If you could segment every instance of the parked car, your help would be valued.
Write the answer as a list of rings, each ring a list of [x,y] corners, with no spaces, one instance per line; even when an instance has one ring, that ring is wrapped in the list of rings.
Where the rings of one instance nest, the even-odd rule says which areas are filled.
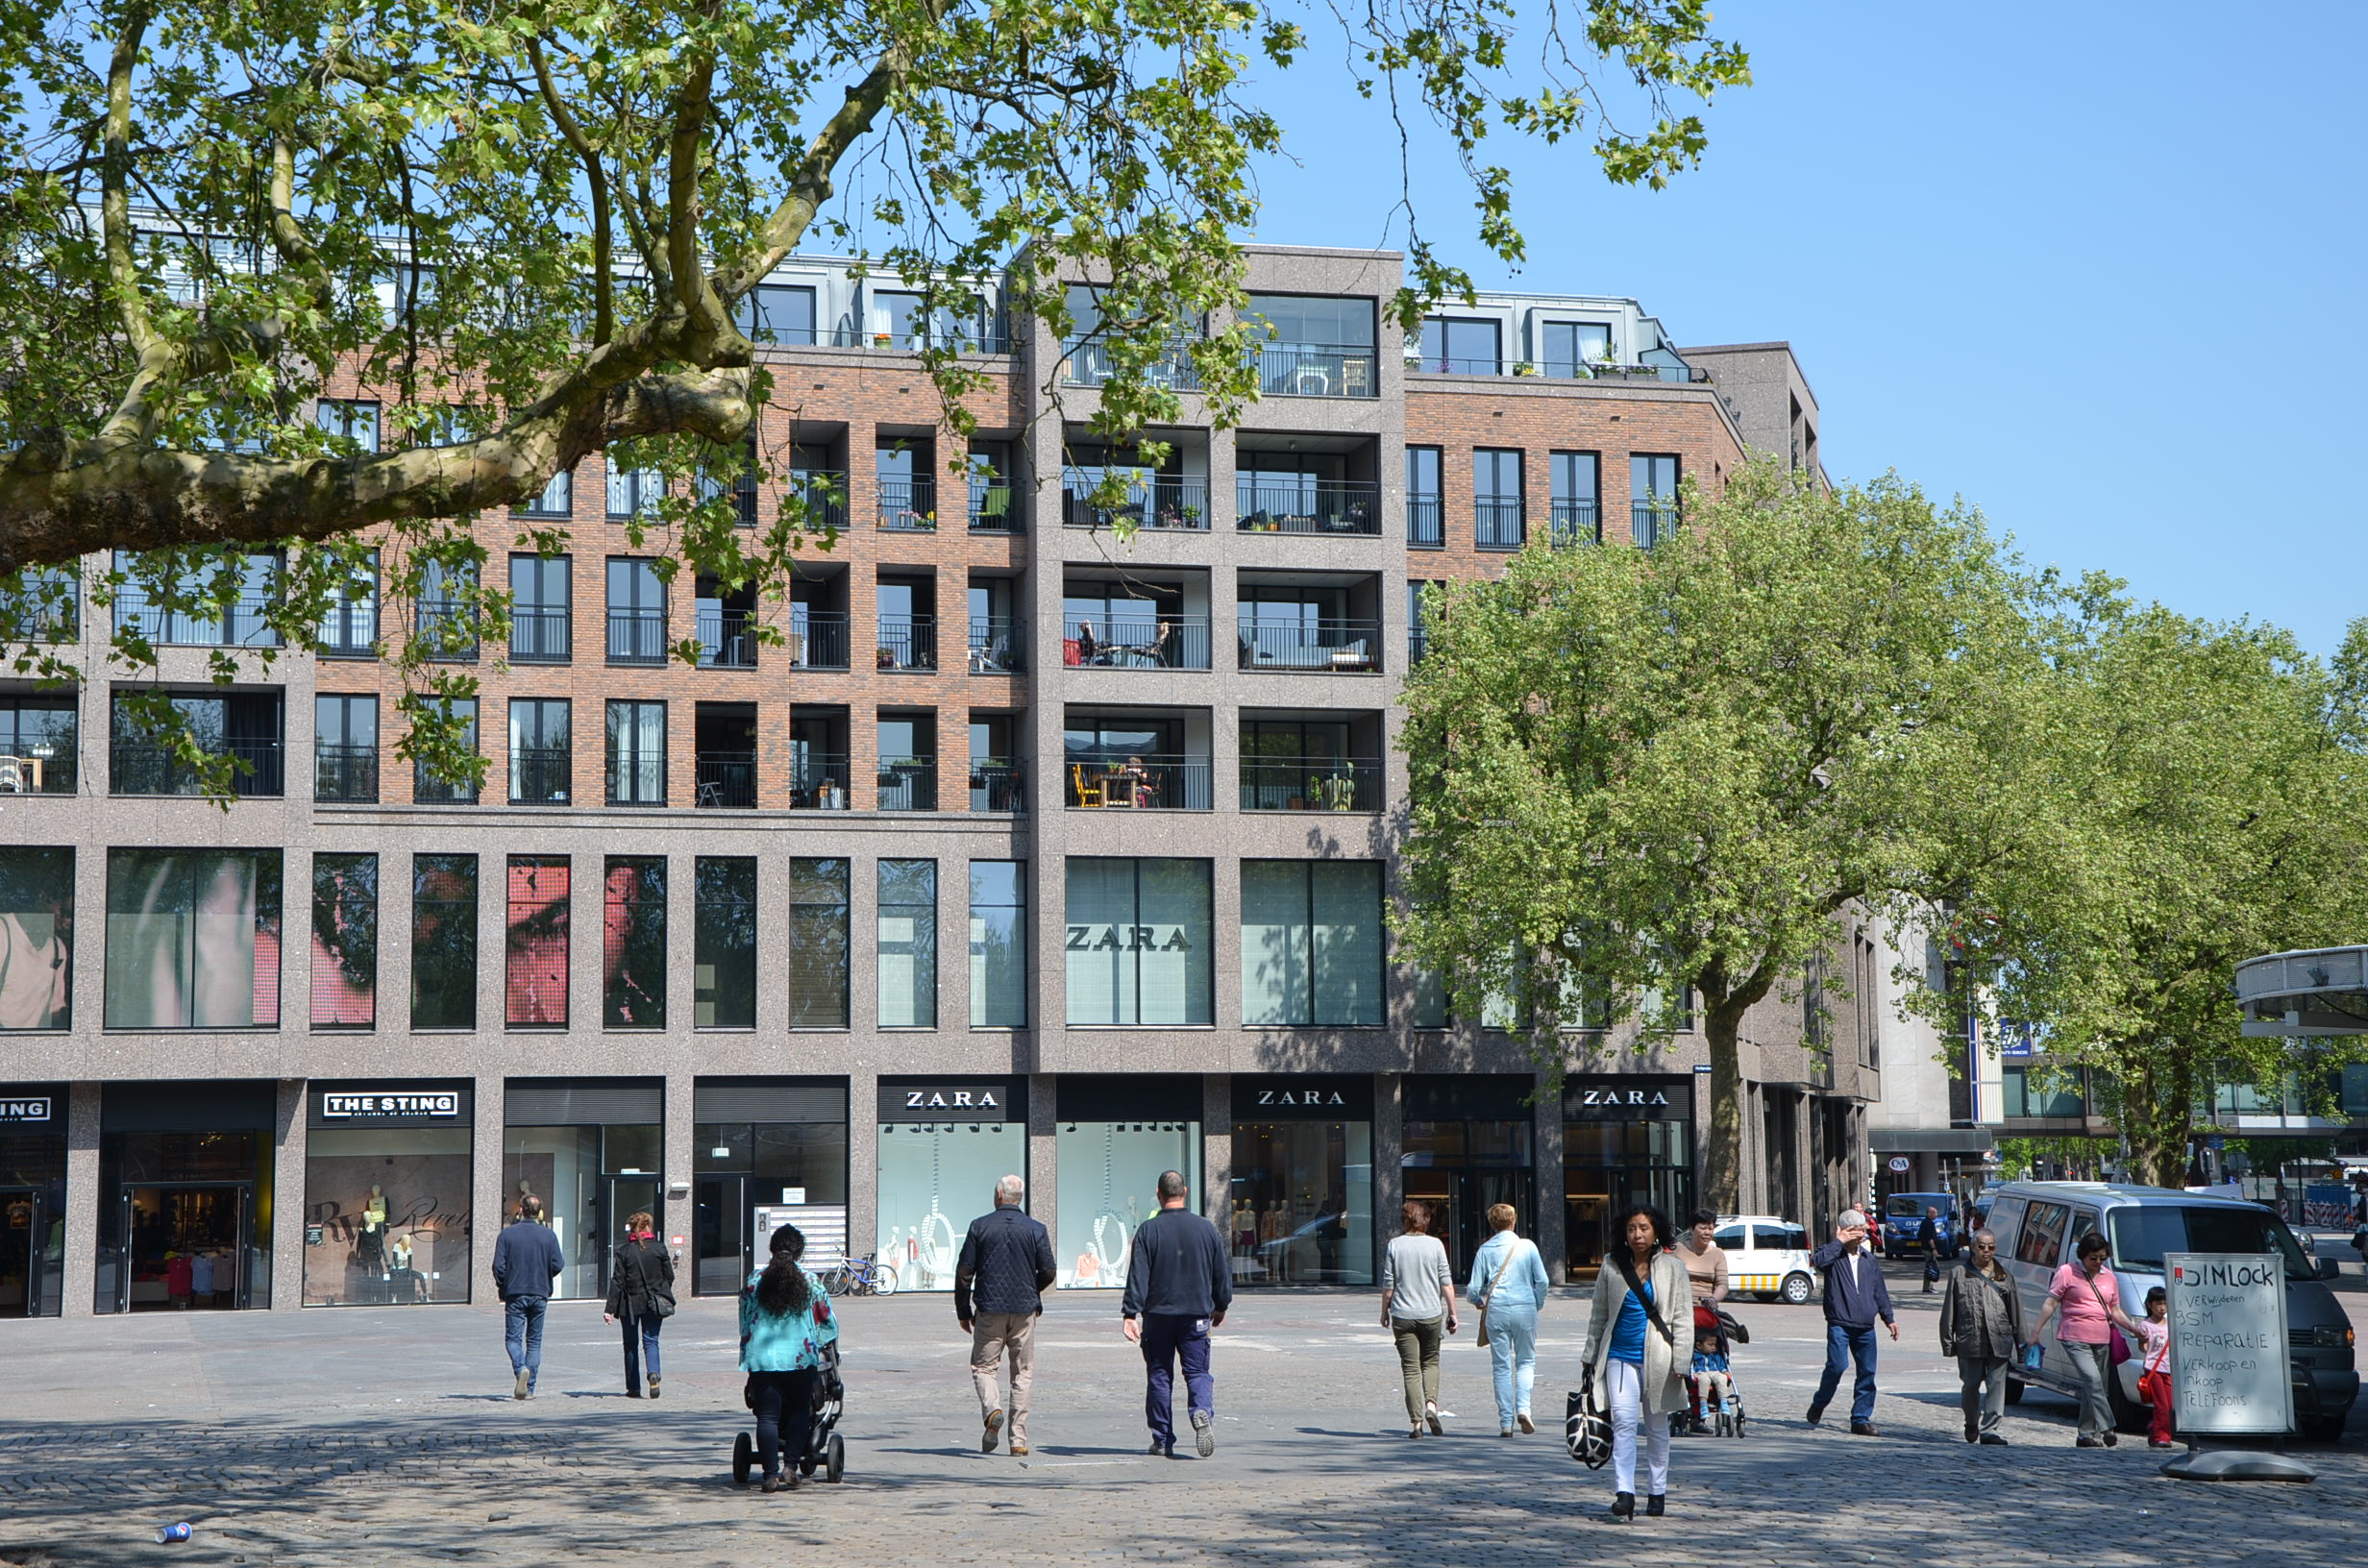
[[[2281,1217],[2259,1204],[2157,1188],[2093,1183],[2016,1182],[1997,1189],[1986,1226],[1998,1236],[1998,1258],[2018,1282],[2026,1322],[2035,1322],[2055,1269],[2075,1258],[2079,1239],[2094,1231],[2106,1236],[2124,1311],[2139,1319],[2147,1290],[2163,1284],[2164,1254],[2183,1251],[2255,1253],[2279,1257],[2284,1262],[2289,1347],[2296,1421],[2304,1435],[2324,1440],[2338,1437],[2359,1388],[2351,1321],[2325,1282],[2334,1276],[2334,1259],[2312,1261]],[[2108,1383],[2109,1403],[2122,1431],[2142,1431],[2147,1411],[2136,1391],[2141,1360],[2133,1355]],[[2077,1398],[2077,1379],[2060,1342],[2045,1341],[2041,1367],[2027,1380]],[[2007,1399],[2019,1401],[2024,1382],[2010,1379]]]
[[[1936,1224],[1940,1257],[1953,1259],[1957,1250],[1957,1199],[1948,1192],[1907,1192],[1893,1194],[1884,1200],[1881,1244],[1887,1258],[1920,1256],[1917,1238],[1926,1208],[1938,1209]]]
[[[1779,1299],[1796,1306],[1816,1298],[1822,1280],[1810,1262],[1811,1241],[1803,1226],[1772,1215],[1722,1216],[1713,1240],[1727,1254],[1730,1293],[1755,1295],[1764,1300]]]

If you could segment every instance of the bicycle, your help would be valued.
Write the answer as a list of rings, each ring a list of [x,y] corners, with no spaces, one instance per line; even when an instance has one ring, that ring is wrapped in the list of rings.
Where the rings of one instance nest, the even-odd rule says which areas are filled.
[[[860,1295],[888,1295],[897,1289],[897,1275],[892,1265],[877,1262],[874,1254],[862,1258],[843,1257],[839,1264],[824,1273],[821,1280],[827,1293],[834,1296]]]

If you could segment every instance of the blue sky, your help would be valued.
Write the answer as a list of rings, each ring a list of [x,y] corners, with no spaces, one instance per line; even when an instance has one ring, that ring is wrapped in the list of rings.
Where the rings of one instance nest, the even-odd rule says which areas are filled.
[[[2368,512],[2359,484],[2368,289],[2368,101],[2356,73],[2368,49],[2368,4],[2307,4],[2272,12],[2181,3],[1994,6],[1728,0],[1717,25],[1751,50],[1756,85],[1713,105],[1705,166],[1658,193],[1609,187],[1585,150],[1496,145],[1490,158],[1516,169],[1530,259],[1515,279],[1472,241],[1468,196],[1450,159],[1424,158],[1414,171],[1426,233],[1488,285],[1636,296],[1683,342],[1791,340],[1822,405],[1826,463],[1838,478],[1897,470],[1940,498],[1962,494],[2036,561],[2124,576],[2137,594],[2197,616],[2277,621],[2325,654],[2368,604]],[[1344,85],[1328,39],[1275,97],[1298,163],[1265,168],[1263,240],[1350,245],[1403,241],[1382,228],[1398,189],[1394,133]]]

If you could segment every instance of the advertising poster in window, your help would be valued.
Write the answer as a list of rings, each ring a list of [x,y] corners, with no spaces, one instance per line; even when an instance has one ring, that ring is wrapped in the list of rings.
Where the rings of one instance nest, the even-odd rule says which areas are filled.
[[[106,1022],[115,1028],[236,1028],[278,1024],[281,931],[281,856],[278,850],[121,850],[110,851]]]
[[[0,1030],[56,1030],[70,1027],[73,919],[73,851],[69,848],[14,847],[0,849]]]

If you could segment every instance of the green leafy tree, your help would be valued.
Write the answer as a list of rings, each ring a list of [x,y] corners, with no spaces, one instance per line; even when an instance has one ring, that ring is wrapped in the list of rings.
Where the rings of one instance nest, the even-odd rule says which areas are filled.
[[[697,0],[474,2],[470,0],[0,0],[0,575],[115,549],[153,553],[93,593],[141,592],[166,612],[225,610],[239,600],[242,552],[285,551],[261,620],[300,647],[354,577],[358,529],[379,525],[390,602],[437,584],[472,635],[501,636],[506,596],[480,581],[473,515],[529,501],[555,474],[603,450],[683,482],[647,527],[671,565],[774,589],[808,521],[794,502],[772,531],[737,529],[728,497],[768,383],[738,309],[760,281],[809,237],[852,245],[958,316],[1006,265],[1014,318],[1071,328],[1061,279],[1083,273],[1103,286],[1094,329],[1112,372],[1089,417],[1113,436],[1180,417],[1164,361],[1189,353],[1212,420],[1224,424],[1255,391],[1254,324],[1241,321],[1241,239],[1256,222],[1255,160],[1281,150],[1295,73],[1339,73],[1460,155],[1476,195],[1478,239],[1508,263],[1523,255],[1509,174],[1482,156],[1499,133],[1582,146],[1611,180],[1659,185],[1703,152],[1702,120],[1670,105],[1748,81],[1744,54],[1712,36],[1704,0],[1584,0],[1569,14],[1495,0],[1399,0],[1310,12],[1344,51],[1319,63],[1296,8],[1253,0]],[[356,372],[388,404],[382,450],[310,419],[310,398]],[[1400,320],[1470,282],[1415,229]],[[982,373],[957,332],[923,355],[957,429]],[[66,590],[50,575],[18,579],[19,630],[48,625]],[[465,673],[429,672],[410,716],[434,738],[439,701],[474,691]],[[79,673],[39,635],[20,639],[20,666],[61,679]],[[154,662],[136,631],[111,650],[136,669]],[[868,193],[858,208],[837,192],[858,163]],[[538,530],[519,548],[561,550],[563,533]]]
[[[1737,1204],[1741,1111],[1738,1040],[1746,1013],[1832,946],[1838,916],[1854,905],[1913,911],[1949,885],[1942,824],[1990,822],[2013,694],[2032,665],[2024,581],[1968,511],[1938,509],[1903,482],[1819,491],[1762,461],[1733,476],[1723,497],[1688,491],[1683,527],[1655,549],[1526,550],[1499,581],[1452,589],[1426,602],[1428,651],[1409,682],[1404,744],[1412,780],[1402,938],[1412,959],[1444,977],[1467,1017],[1498,996],[1527,1006],[1534,1056],[1557,1073],[1566,1061],[1560,1027],[1590,1012],[1640,1022],[1642,1039],[1665,1038],[1692,992],[1711,1058],[1711,1126],[1701,1172],[1707,1203]]]

